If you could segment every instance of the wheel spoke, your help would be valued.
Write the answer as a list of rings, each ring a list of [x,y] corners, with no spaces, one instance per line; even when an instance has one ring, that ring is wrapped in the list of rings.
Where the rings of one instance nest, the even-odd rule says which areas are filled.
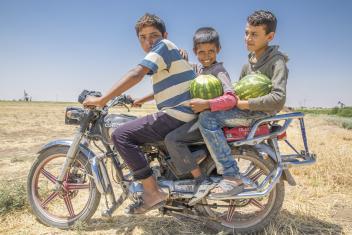
[[[71,199],[69,199],[71,198],[67,195],[64,196],[64,201],[67,209],[71,218],[72,217],[75,215],[74,212],[74,211]]]
[[[227,220],[227,222],[231,222],[235,212],[235,209],[234,200],[230,200],[229,207],[227,214],[226,222]]]
[[[85,189],[89,189],[90,187],[90,185],[89,184],[77,183],[67,183],[66,188],[68,190],[74,190]]]
[[[264,205],[263,205],[257,200],[252,198],[251,200],[250,198],[250,203],[259,208],[262,210],[265,208]]]
[[[60,192],[54,192],[50,195],[49,196],[43,203],[42,201],[41,205],[44,209],[46,205],[56,197],[59,193]]]
[[[257,169],[253,163],[251,163],[243,173],[243,176],[249,177],[247,176],[251,175],[254,171],[255,173],[256,168]]]
[[[264,171],[260,169],[260,170],[253,175],[249,177],[253,182],[257,181],[264,173]]]
[[[42,167],[41,172],[42,174],[53,183],[56,184],[57,180],[55,176],[43,168]]]

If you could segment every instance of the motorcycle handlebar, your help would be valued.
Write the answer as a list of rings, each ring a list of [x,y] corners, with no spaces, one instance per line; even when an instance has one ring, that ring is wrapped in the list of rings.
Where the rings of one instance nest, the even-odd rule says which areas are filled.
[[[84,101],[87,97],[88,96],[101,97],[102,96],[101,92],[95,91],[93,91],[83,90],[80,94],[78,98],[78,102],[82,104],[83,104]]]
[[[89,96],[100,97],[102,96],[102,93],[98,91],[93,91],[83,90],[80,94],[78,98],[78,102],[82,104],[83,104],[84,100]],[[126,95],[125,94],[114,98],[113,100],[120,104],[125,105],[131,105],[135,102],[134,101],[131,97],[132,96]]]

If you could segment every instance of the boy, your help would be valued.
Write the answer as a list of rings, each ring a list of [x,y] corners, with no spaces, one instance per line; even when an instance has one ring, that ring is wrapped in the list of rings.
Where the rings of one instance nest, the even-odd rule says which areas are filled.
[[[88,97],[84,102],[84,106],[97,106],[101,107],[114,97],[118,96],[142,80],[145,75],[152,75],[154,95],[149,96],[146,100],[155,98],[159,112],[136,119],[121,126],[115,130],[112,136],[113,141],[116,148],[132,172],[135,180],[140,180],[143,185],[144,191],[141,200],[129,207],[127,213],[136,214],[144,213],[152,209],[156,209],[164,205],[167,195],[161,191],[157,184],[152,171],[138,145],[153,142],[162,141],[168,132],[196,118],[192,110],[184,105],[190,101],[189,83],[196,76],[188,62],[182,59],[178,49],[171,41],[167,40],[167,34],[164,22],[158,16],[147,13],[138,20],[135,27],[138,38],[142,48],[147,53],[141,63],[131,70],[102,97]]]
[[[267,95],[260,97],[247,100],[237,100],[237,108],[228,111],[212,112],[207,111],[203,112],[199,115],[198,122],[199,127],[206,144],[213,158],[217,164],[217,171],[224,176],[220,182],[211,192],[214,197],[219,199],[240,193],[243,189],[243,182],[236,162],[231,154],[231,150],[222,131],[221,127],[228,126],[249,125],[254,120],[269,115],[273,115],[280,111],[284,106],[286,95],[286,87],[288,72],[286,65],[287,57],[278,51],[278,46],[269,46],[269,42],[273,40],[275,33],[277,21],[275,16],[271,12],[261,10],[255,12],[247,18],[245,40],[247,48],[250,52],[249,57],[249,64],[244,66],[239,79],[252,72],[259,72],[271,78],[273,85],[272,91]]]
[[[233,108],[236,104],[236,100],[229,75],[221,62],[217,62],[216,58],[221,48],[219,37],[219,35],[216,30],[210,27],[205,27],[197,30],[193,38],[193,50],[200,64],[196,65],[192,65],[197,74],[211,74],[217,77],[222,83],[224,94],[221,96],[210,100],[196,99],[192,99],[190,105],[196,113],[209,109],[213,112],[221,110],[227,110]],[[187,145],[190,143],[198,141],[202,141],[202,136],[198,129],[193,127],[196,121],[196,120],[185,124],[171,132],[165,137],[165,143],[173,163],[180,174],[186,174],[190,172],[195,179],[197,184],[197,191],[194,197],[189,203],[191,206],[200,200],[215,186],[207,176],[202,173],[199,167],[193,159],[192,155]]]

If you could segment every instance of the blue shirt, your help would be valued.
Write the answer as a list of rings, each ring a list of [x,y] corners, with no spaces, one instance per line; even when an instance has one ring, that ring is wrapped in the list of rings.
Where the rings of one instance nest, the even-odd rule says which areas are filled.
[[[153,84],[154,97],[158,109],[165,112],[169,115],[181,121],[188,122],[192,120],[196,117],[191,108],[187,106],[188,103],[191,98],[189,87],[190,87],[190,82],[194,79],[196,75],[189,63],[182,58],[177,47],[169,40],[163,39],[156,43],[151,50],[145,57],[140,64],[141,65],[150,69],[149,75],[152,75],[151,79]]]

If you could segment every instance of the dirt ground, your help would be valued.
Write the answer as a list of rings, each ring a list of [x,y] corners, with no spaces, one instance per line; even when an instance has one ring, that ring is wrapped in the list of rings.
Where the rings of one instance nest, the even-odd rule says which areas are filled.
[[[309,116],[305,118],[310,150],[318,155],[318,160],[315,165],[292,169],[293,174],[297,182],[297,186],[293,187],[286,184],[286,194],[283,207],[277,219],[270,224],[262,234],[352,234],[352,186],[350,177],[352,170],[352,131],[344,129],[330,123],[319,116]],[[79,106],[73,103],[21,102],[5,102],[1,101],[0,109],[0,182],[25,182],[30,167],[42,145],[54,139],[72,139],[75,130],[74,126],[64,125],[64,111],[66,106]],[[212,234],[217,233],[203,224],[183,219],[161,215],[154,211],[142,216],[126,216],[123,212],[124,204],[115,212],[111,220],[104,220],[100,214],[104,204],[101,204],[89,225],[78,225],[72,230],[66,231],[41,225],[29,210],[16,211],[0,216],[0,234]],[[299,135],[298,123],[294,122],[288,130],[288,139],[296,146],[302,147]],[[152,106],[148,106],[141,109],[132,109],[132,114],[141,115],[154,111]],[[282,150],[288,150],[283,145]]]

